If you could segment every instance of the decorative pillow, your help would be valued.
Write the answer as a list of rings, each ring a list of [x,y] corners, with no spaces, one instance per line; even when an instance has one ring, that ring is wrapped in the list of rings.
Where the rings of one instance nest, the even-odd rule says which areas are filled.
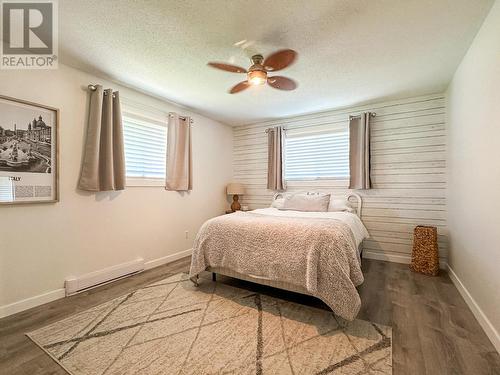
[[[330,194],[318,193],[300,193],[296,194],[290,195],[285,196],[282,210],[291,210],[307,212],[327,212],[330,200]]]
[[[284,206],[285,196],[283,193],[282,195],[278,197],[272,202],[271,207],[279,209],[283,209]]]
[[[332,196],[329,203],[328,212],[354,212],[354,210],[347,198],[343,197],[341,198],[337,198]]]

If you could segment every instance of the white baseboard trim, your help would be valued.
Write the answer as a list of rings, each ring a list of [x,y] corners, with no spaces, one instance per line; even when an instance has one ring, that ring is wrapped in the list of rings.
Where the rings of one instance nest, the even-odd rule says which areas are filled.
[[[144,266],[145,270],[146,270],[160,266],[169,263],[190,255],[192,254],[192,249],[188,249],[174,254],[169,255],[149,261],[145,262]]]
[[[453,283],[458,290],[461,295],[472,312],[478,322],[483,329],[497,351],[500,353],[500,337],[499,333],[495,328],[479,306],[452,268],[448,264],[448,273]]]
[[[61,298],[65,298],[65,289],[61,288],[22,300],[6,305],[0,307],[0,318],[3,318],[43,304],[48,303]]]
[[[411,264],[411,255],[395,254],[389,254],[375,251],[371,250],[363,250],[363,258],[370,259],[379,260],[397,263],[407,264]],[[447,263],[444,259],[440,259],[439,264],[440,262],[440,269],[447,270]]]
[[[65,297],[65,289],[63,288],[51,291],[6,305],[0,306],[0,318],[2,318],[27,310]],[[144,265],[144,269],[146,270],[172,262],[192,254],[192,249],[188,249],[180,252],[145,262]]]
[[[399,263],[408,264],[412,261],[410,256],[402,255],[391,254],[381,253],[369,250],[363,250],[362,254],[363,258],[392,262]]]
[[[66,296],[68,296],[79,293],[86,290],[115,281],[121,278],[126,277],[144,270],[144,258],[139,258],[135,260],[116,265],[75,277],[70,277],[66,278],[65,283]]]

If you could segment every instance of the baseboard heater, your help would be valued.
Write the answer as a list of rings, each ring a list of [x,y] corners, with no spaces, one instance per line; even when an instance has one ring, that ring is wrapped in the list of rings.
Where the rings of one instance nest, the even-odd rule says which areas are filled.
[[[139,259],[114,266],[101,270],[93,272],[77,277],[71,277],[65,280],[65,290],[66,296],[72,295],[116,280],[142,271],[144,270],[144,259],[140,258]]]

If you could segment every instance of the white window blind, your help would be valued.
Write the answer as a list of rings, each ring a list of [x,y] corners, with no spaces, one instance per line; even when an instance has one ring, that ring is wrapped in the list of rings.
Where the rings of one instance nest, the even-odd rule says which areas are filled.
[[[126,174],[127,178],[140,179],[164,179],[166,171],[166,159],[167,129],[166,125],[158,121],[133,116],[123,115],[123,125],[126,163]]]
[[[349,134],[346,126],[332,128],[329,130],[315,131],[310,129],[293,129],[287,130],[285,142],[285,180],[308,180],[326,178],[348,178],[349,174]]]

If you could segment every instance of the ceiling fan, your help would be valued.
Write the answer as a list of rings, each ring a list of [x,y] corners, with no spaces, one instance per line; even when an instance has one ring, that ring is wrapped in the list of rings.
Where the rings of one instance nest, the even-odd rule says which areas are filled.
[[[251,56],[252,66],[247,70],[241,67],[225,63],[209,62],[208,65],[214,68],[235,73],[247,73],[247,79],[233,86],[229,91],[231,95],[242,91],[253,85],[263,85],[267,82],[272,87],[281,90],[294,90],[298,85],[292,80],[283,76],[275,76],[269,77],[267,74],[284,69],[293,63],[297,56],[296,52],[290,49],[284,49],[276,52],[264,59],[261,53]]]

